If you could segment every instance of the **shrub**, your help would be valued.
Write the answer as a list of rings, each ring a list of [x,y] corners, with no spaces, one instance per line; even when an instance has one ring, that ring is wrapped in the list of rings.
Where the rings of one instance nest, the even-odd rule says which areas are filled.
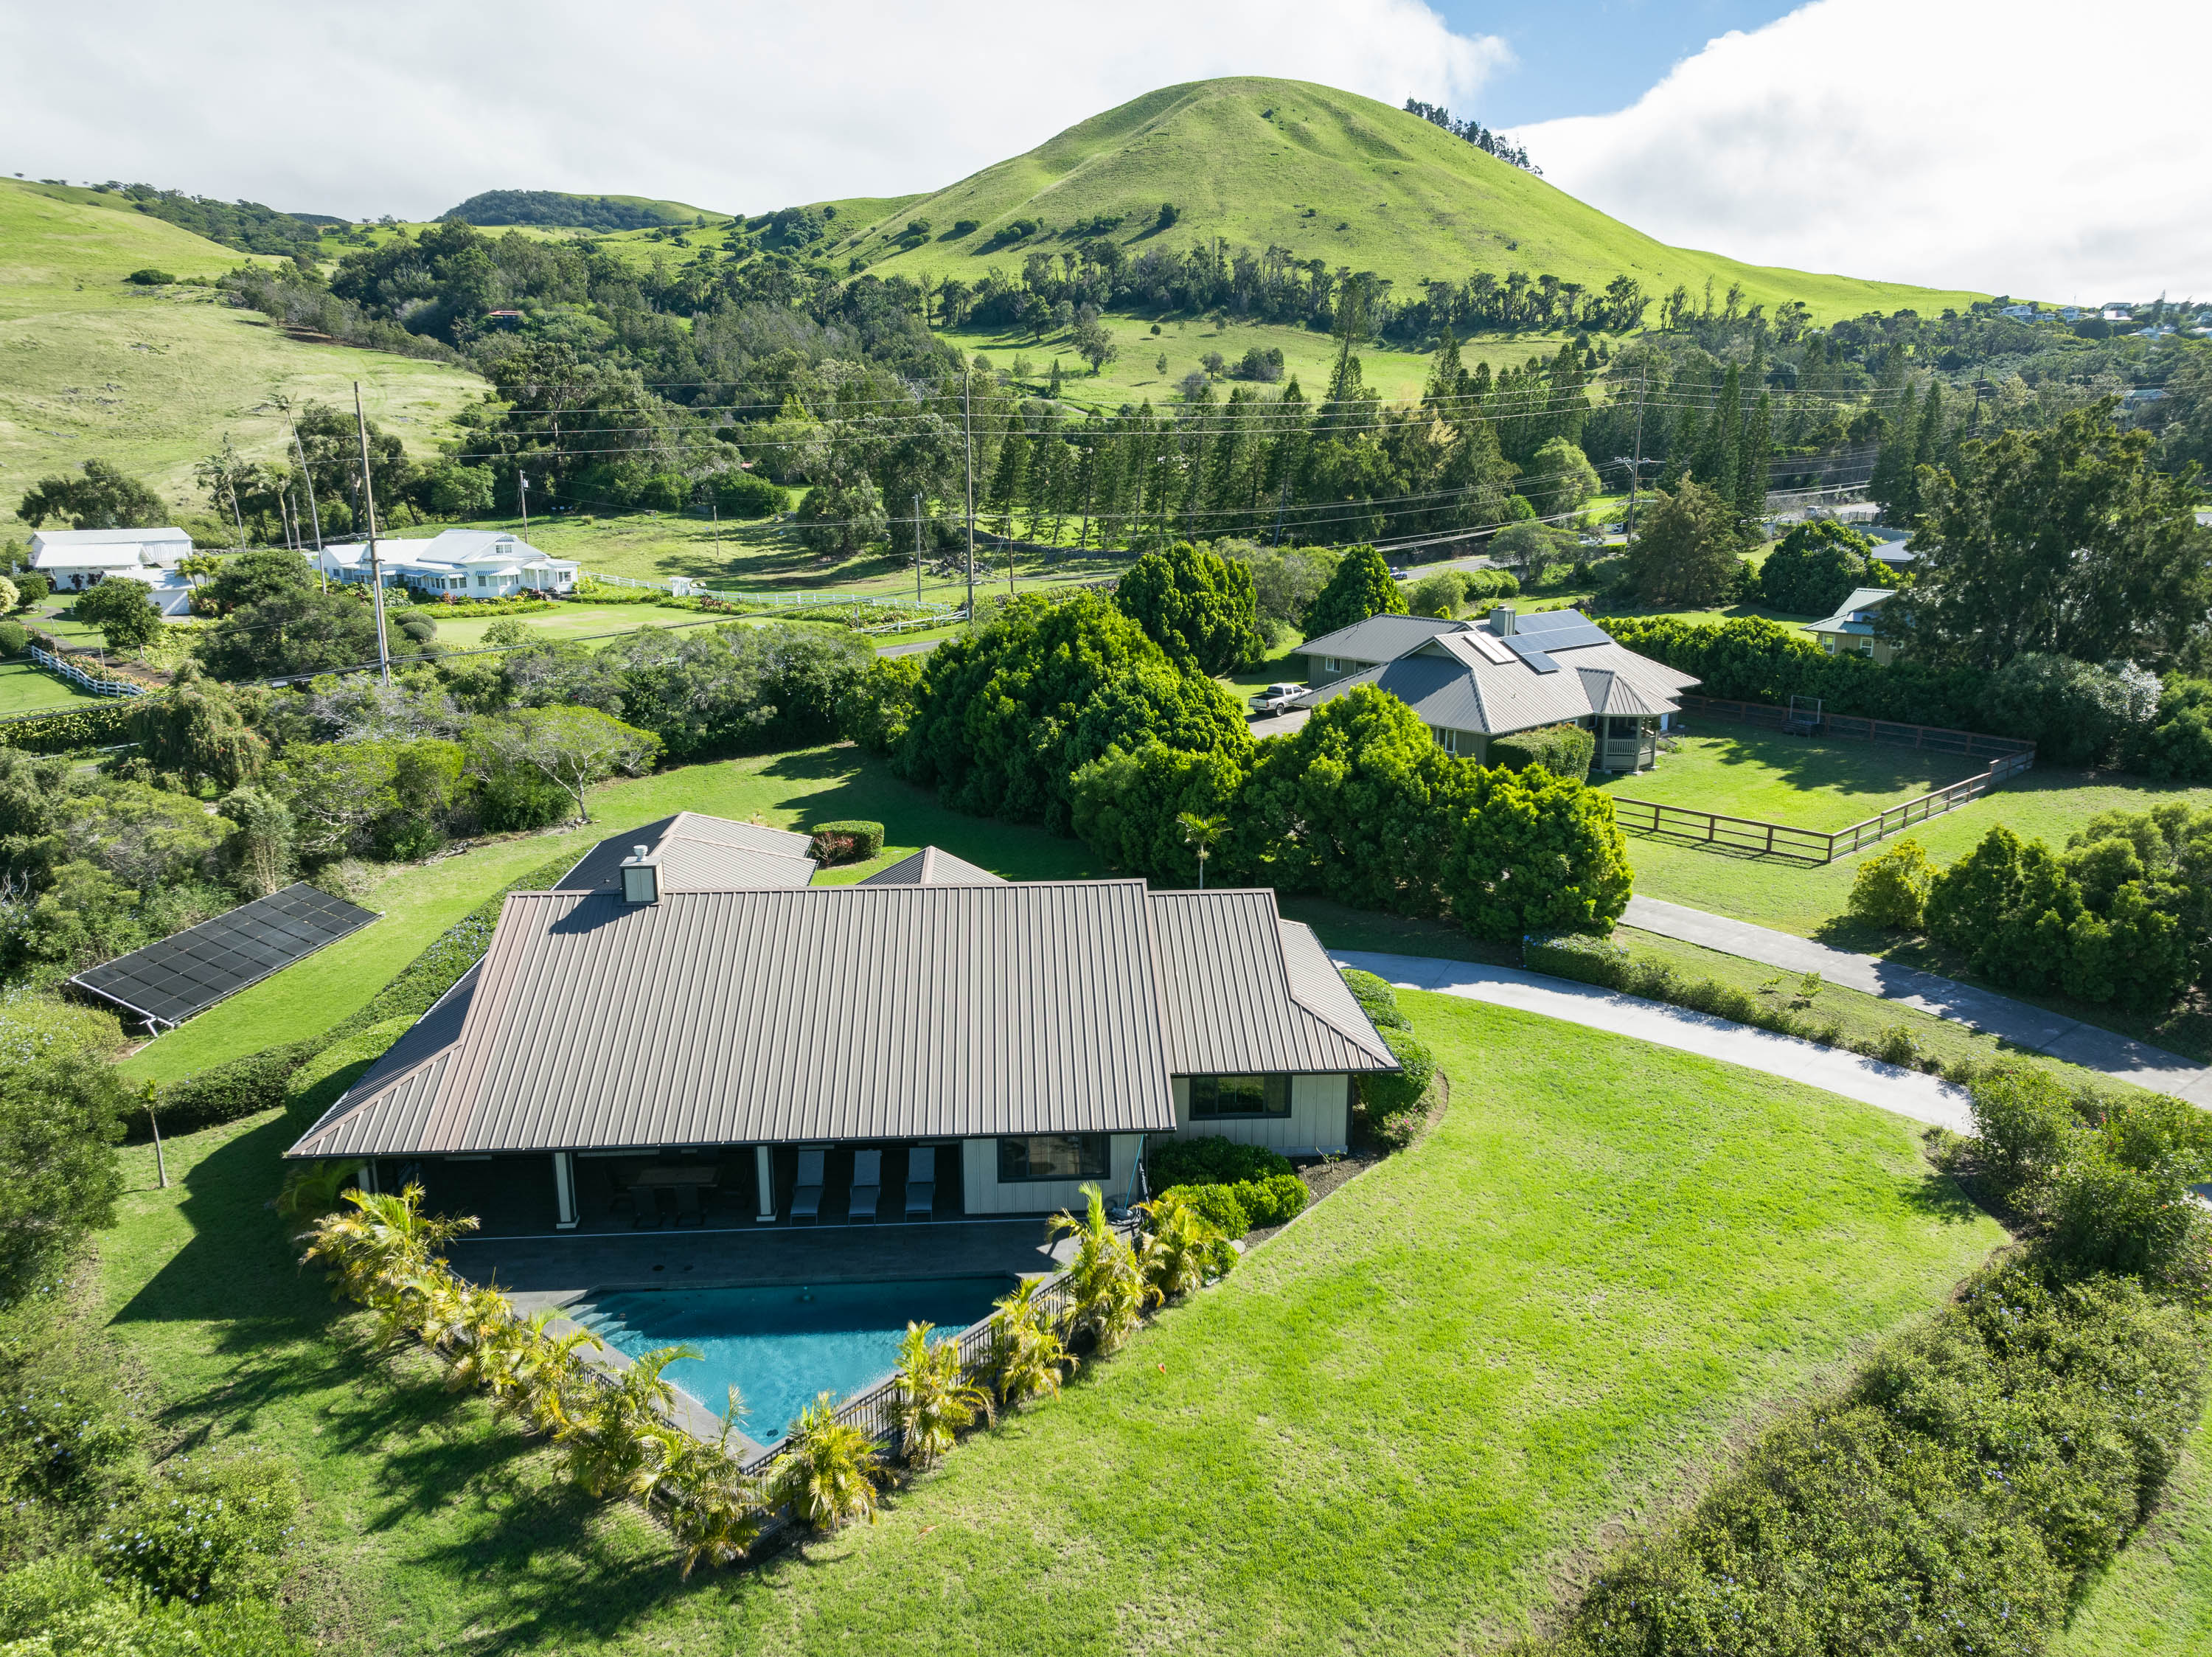
[[[1380,976],[1356,969],[1343,969],[1340,976],[1356,1001],[1378,1030],[1389,1028],[1410,1028],[1410,1024],[1400,1008],[1395,988]]]
[[[1765,604],[1787,612],[1823,618],[1833,612],[1856,588],[1887,586],[1893,579],[1885,567],[1869,563],[1873,543],[1863,535],[1834,521],[1813,521],[1794,526],[1769,552],[1759,575],[1760,595]]]
[[[925,658],[918,654],[895,657],[878,656],[867,670],[848,686],[836,710],[837,727],[842,734],[869,752],[886,757],[898,747],[915,713]]]
[[[125,279],[128,283],[143,286],[173,285],[176,279],[173,274],[154,267],[145,267],[130,273]]]
[[[2159,683],[2148,672],[2127,661],[2098,665],[2054,655],[2030,653],[2021,655],[1991,674],[1982,698],[1983,720],[1994,730],[2035,740],[2040,759],[2063,765],[2097,764],[2116,759],[2152,727],[2160,703]]]
[[[722,514],[738,519],[758,519],[777,515],[785,509],[787,499],[783,490],[768,479],[744,472],[726,472],[714,478],[712,486],[717,508]]]
[[[1164,551],[1146,552],[1116,584],[1115,604],[1176,661],[1209,675],[1222,673],[1258,660],[1266,648],[1259,631],[1255,587],[1251,569],[1244,563],[1184,542],[1176,542]]]
[[[11,577],[18,591],[18,604],[27,606],[42,602],[51,595],[52,589],[51,579],[42,573],[25,570]]]
[[[1253,1222],[1232,1186],[1223,1185],[1176,1185],[1160,1192],[1158,1201],[1174,1200],[1224,1239],[1242,1238],[1251,1229]]]
[[[39,1273],[65,1259],[87,1234],[114,1224],[113,1203],[122,1185],[112,1145],[119,1136],[125,1092],[103,1056],[64,1050],[28,1063],[0,1063],[0,1305],[21,1295]]]
[[[301,1502],[297,1482],[288,1466],[272,1457],[248,1455],[214,1463],[185,1462],[157,1477],[151,1489],[126,1508],[95,1538],[98,1559],[105,1569],[118,1577],[133,1578],[162,1599],[202,1604],[273,1591]]]
[[[885,829],[881,822],[852,819],[823,823],[811,831],[810,854],[823,866],[868,861],[881,853],[884,839]]]
[[[1347,549],[1328,581],[1305,612],[1301,625],[1309,638],[1316,637],[1401,606],[1402,597],[1382,556],[1369,545]]]
[[[1402,1069],[1394,1072],[1371,1072],[1360,1075],[1358,1087],[1360,1099],[1371,1124],[1416,1111],[1437,1071],[1434,1057],[1425,1045],[1408,1030],[1391,1027],[1381,1033]]]
[[[291,1075],[322,1045],[320,1039],[311,1038],[257,1051],[205,1069],[162,1088],[157,1106],[164,1134],[180,1134],[235,1120],[285,1105]],[[144,1111],[137,1110],[126,1118],[133,1141],[150,1136]]]
[[[1489,762],[1518,772],[1532,765],[1540,765],[1554,776],[1585,783],[1595,758],[1595,738],[1592,733],[1576,725],[1560,724],[1509,734],[1494,740],[1489,750]]]
[[[1983,1075],[1970,1086],[1971,1108],[1982,1162],[2002,1196],[2009,1202],[2015,1194],[2051,1171],[2066,1157],[2071,1138],[2081,1128],[2067,1089],[2046,1071],[2006,1065]]]
[[[1862,863],[1856,871],[1848,904],[1848,913],[1856,919],[1890,930],[1917,932],[1923,925],[1926,904],[1935,870],[1919,841],[1906,836]]]
[[[1164,1140],[1147,1147],[1146,1165],[1151,1184],[1157,1189],[1263,1181],[1282,1176],[1295,1178],[1291,1162],[1279,1154],[1266,1147],[1245,1144],[1209,1135]]]
[[[22,624],[11,620],[0,620],[0,656],[12,657],[23,654],[29,643],[29,634]]]
[[[2154,722],[2136,730],[2131,735],[2124,764],[2156,779],[2192,783],[2212,781],[2212,682],[2170,673],[2163,681]]]
[[[1286,1223],[1304,1209],[1310,1197],[1306,1184],[1294,1173],[1279,1173],[1261,1180],[1239,1182],[1226,1188],[1234,1194],[1253,1228],[1271,1228]]]

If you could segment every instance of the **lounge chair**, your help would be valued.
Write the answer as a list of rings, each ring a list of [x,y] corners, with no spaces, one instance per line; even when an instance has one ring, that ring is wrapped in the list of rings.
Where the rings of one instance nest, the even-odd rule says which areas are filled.
[[[825,1151],[820,1149],[803,1149],[799,1152],[797,1185],[791,1202],[790,1218],[794,1223],[803,1219],[811,1221],[818,1221],[818,1211],[823,1189]]]
[[[848,1198],[848,1221],[873,1222],[877,1217],[877,1208],[880,1193],[880,1166],[882,1152],[878,1149],[866,1149],[855,1152],[853,1179]]]
[[[699,1227],[703,1225],[704,1215],[701,1202],[701,1186],[688,1183],[674,1187],[677,1199],[677,1225]]]
[[[919,1215],[923,1220],[932,1219],[934,1197],[934,1148],[926,1146],[913,1148],[908,1154],[904,1215],[910,1220]]]

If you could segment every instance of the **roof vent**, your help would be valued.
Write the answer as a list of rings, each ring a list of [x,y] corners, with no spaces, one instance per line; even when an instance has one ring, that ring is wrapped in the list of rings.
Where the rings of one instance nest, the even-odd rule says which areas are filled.
[[[1513,606],[1506,604],[1494,606],[1488,618],[1491,629],[1495,635],[1503,637],[1514,636],[1516,630],[1516,612]]]
[[[627,903],[633,905],[656,904],[660,894],[659,861],[647,844],[635,845],[633,856],[624,861],[621,867],[623,896]]]

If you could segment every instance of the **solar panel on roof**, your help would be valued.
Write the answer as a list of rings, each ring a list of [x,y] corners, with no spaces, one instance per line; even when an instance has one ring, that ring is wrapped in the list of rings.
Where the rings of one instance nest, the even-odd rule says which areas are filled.
[[[1611,643],[1611,637],[1589,620],[1571,611],[1558,611],[1524,618],[1517,625],[1514,638],[1527,637],[1539,649],[1553,650]]]
[[[1536,638],[1528,638],[1516,634],[1507,637],[1503,641],[1528,666],[1539,674],[1559,672],[1559,665],[1546,654],[1543,642]]]
[[[301,882],[80,974],[70,983],[161,1026],[172,1026],[380,917],[373,912]]]

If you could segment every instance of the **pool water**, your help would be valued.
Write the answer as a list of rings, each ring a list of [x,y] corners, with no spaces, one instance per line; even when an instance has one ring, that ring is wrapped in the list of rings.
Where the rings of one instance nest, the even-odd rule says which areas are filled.
[[[888,1377],[897,1367],[897,1349],[909,1320],[937,1325],[934,1338],[948,1337],[989,1314],[993,1301],[1013,1287],[1013,1279],[1001,1276],[763,1288],[653,1290],[599,1295],[568,1312],[568,1316],[629,1357],[669,1346],[688,1346],[702,1355],[670,1363],[663,1377],[718,1413],[726,1403],[729,1386],[738,1388],[746,1412],[739,1430],[763,1445],[780,1441],[800,1410],[824,1390],[841,1398]]]

